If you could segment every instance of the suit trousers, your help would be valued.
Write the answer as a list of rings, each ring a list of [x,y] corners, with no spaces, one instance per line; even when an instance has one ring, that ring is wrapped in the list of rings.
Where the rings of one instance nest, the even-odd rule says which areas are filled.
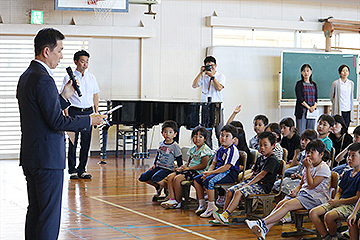
[[[80,132],[75,132],[75,137],[74,144],[72,144],[70,140],[69,142],[68,155],[68,170],[69,174],[78,172],[80,174],[84,172],[87,164],[88,159],[88,155],[90,147],[92,131],[91,127],[87,129]],[[68,111],[69,112],[69,116],[74,117],[78,115],[89,115],[93,113],[93,111],[92,110],[86,111],[82,111],[76,108],[74,108],[70,107]],[[79,133],[80,135],[80,150],[79,163],[77,168],[76,166],[76,150],[79,137]]]
[[[28,201],[29,205],[27,211],[25,227],[25,240],[55,240],[58,238],[61,218],[61,209],[63,185],[64,174],[63,169],[54,169],[32,168],[23,166],[23,171],[27,181]]]

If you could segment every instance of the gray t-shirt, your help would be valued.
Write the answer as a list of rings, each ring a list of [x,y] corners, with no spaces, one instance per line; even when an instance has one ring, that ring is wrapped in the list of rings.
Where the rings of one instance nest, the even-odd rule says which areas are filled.
[[[174,171],[174,162],[175,158],[180,156],[182,155],[180,147],[175,141],[171,144],[167,144],[164,141],[160,142],[159,147],[157,151],[157,156],[155,160],[155,166],[173,171]]]

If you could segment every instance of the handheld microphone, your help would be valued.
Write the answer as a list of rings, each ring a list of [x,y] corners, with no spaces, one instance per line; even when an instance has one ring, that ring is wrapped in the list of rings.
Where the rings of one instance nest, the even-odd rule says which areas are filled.
[[[73,83],[72,84],[75,90],[79,96],[80,98],[82,95],[82,94],[79,88],[79,86],[78,86],[72,70],[71,67],[67,67],[66,70],[69,76]]]

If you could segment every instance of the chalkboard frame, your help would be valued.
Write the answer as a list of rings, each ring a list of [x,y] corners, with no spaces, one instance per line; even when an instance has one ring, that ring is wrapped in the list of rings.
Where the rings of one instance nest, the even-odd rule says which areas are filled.
[[[301,79],[300,69],[303,64],[308,63],[313,67],[313,80],[317,83],[318,89],[318,100],[323,101],[329,101],[329,96],[331,84],[333,81],[339,78],[338,67],[342,64],[347,64],[350,68],[350,73],[349,77],[354,83],[354,99],[358,100],[358,87],[359,59],[359,55],[355,54],[324,52],[311,52],[289,51],[285,50],[281,52],[281,70],[279,82],[280,83],[279,94],[280,101],[296,101],[295,88],[296,82]],[[326,74],[322,74],[320,70],[324,70],[324,66],[331,69],[331,72],[327,72]],[[330,65],[326,65],[325,60],[332,61]],[[291,60],[295,56],[300,56],[295,60]],[[324,75],[326,75],[325,80],[320,78],[320,74],[324,79]],[[326,88],[320,89],[319,88],[325,85],[326,83]],[[293,66],[289,67],[286,66]]]

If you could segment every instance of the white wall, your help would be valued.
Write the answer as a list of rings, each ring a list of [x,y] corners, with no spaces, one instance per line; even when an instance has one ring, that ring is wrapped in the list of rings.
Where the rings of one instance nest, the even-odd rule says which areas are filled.
[[[156,29],[156,37],[143,40],[143,52],[140,52],[141,39],[107,38],[93,38],[90,43],[91,60],[90,69],[98,78],[102,99],[136,99],[140,98],[168,100],[199,100],[200,90],[192,90],[191,83],[198,71],[206,52],[206,48],[211,46],[211,28],[205,27],[205,17],[212,15],[215,10],[220,17],[250,18],[297,21],[301,15],[307,21],[315,21],[319,18],[331,15],[339,19],[359,20],[359,2],[348,1],[344,4],[323,3],[326,1],[311,2],[276,0],[271,1],[213,0],[163,0],[159,6],[153,6],[153,11],[158,12],[155,20],[150,16],[142,14],[148,9],[143,5],[130,5],[128,13],[113,13],[111,17],[104,21],[97,21],[92,12],[68,11],[54,11],[54,1],[42,0],[0,0],[0,16],[5,24],[23,24],[29,22],[28,11],[32,9],[43,10],[45,24],[62,25],[69,25],[73,17],[77,25],[96,25],[138,27],[141,19],[145,25]],[[264,102],[274,103],[273,94],[269,94],[268,91],[277,91],[273,86],[270,90],[268,88],[258,89],[259,95],[264,97],[243,104],[249,110],[248,115],[253,116],[257,114]],[[238,99],[225,97],[225,107],[230,110],[238,103]],[[160,141],[159,128],[155,128],[153,148]],[[188,134],[182,134],[181,145],[189,145]],[[239,95],[243,91],[241,79],[232,86],[239,88]],[[140,89],[140,79],[142,75],[143,79],[142,93]],[[239,66],[247,76],[246,66]],[[92,145],[93,150],[98,150],[98,143]],[[276,67],[281,64],[275,62],[268,65]],[[143,73],[140,72],[141,59],[143,63]],[[110,149],[114,147],[114,141],[110,141]],[[230,111],[227,110],[225,118],[229,116]],[[272,119],[274,113],[269,113]],[[245,127],[251,130],[251,125]],[[221,66],[221,61],[217,64]]]

